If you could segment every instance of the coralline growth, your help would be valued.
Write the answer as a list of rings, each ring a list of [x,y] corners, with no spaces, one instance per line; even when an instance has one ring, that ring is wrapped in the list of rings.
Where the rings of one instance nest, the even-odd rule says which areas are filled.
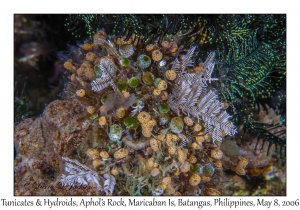
[[[227,195],[235,193],[226,191],[220,183],[222,176],[226,180],[225,169],[229,169],[239,176],[270,173],[282,179],[283,173],[268,157],[261,154],[259,160],[249,153],[254,148],[237,145],[230,139],[236,135],[240,124],[266,141],[278,145],[283,148],[285,144],[263,135],[271,117],[262,115],[263,111],[272,109],[265,106],[258,116],[246,112],[246,108],[256,109],[261,105],[255,106],[263,96],[268,95],[271,82],[270,78],[277,72],[276,67],[280,64],[265,64],[265,59],[274,58],[274,62],[280,61],[270,43],[254,43],[251,48],[239,49],[248,55],[241,59],[229,53],[230,61],[222,58],[225,52],[220,49],[211,52],[202,60],[198,55],[200,46],[185,41],[191,32],[178,36],[175,21],[175,29],[167,27],[165,33],[161,32],[160,38],[153,36],[147,44],[143,42],[148,37],[136,38],[147,31],[138,31],[133,26],[126,31],[121,31],[123,22],[119,22],[114,29],[107,27],[107,31],[125,35],[110,36],[103,30],[99,30],[93,37],[71,52],[69,57],[64,60],[64,66],[69,75],[69,80],[65,87],[62,98],[49,104],[42,116],[35,119],[28,119],[17,125],[15,133],[15,143],[18,154],[15,161],[15,195],[51,195],[186,195]],[[34,184],[36,180],[54,185],[60,184],[62,188],[52,188],[32,192],[29,188],[23,187],[24,183]],[[145,16],[125,15],[122,20],[126,23],[131,17],[141,25]],[[264,116],[261,122],[262,128],[252,126]],[[165,36],[168,30],[174,30],[174,36]],[[274,164],[273,172],[267,171],[270,164]],[[251,70],[256,74],[255,79],[250,76]],[[270,136],[282,137],[269,131]],[[177,16],[167,17],[166,20],[172,18],[176,20]],[[66,190],[66,186],[73,187],[72,190]],[[259,164],[261,171],[255,170]],[[221,29],[217,34],[223,34]],[[274,113],[273,118],[279,117]],[[152,16],[153,20],[159,16]],[[246,100],[245,106],[242,100]],[[104,19],[109,17],[100,16]]]

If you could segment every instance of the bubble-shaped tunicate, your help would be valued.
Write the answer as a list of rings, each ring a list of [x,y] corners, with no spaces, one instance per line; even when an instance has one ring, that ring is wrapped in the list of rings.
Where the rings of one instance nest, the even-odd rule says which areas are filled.
[[[162,79],[160,78],[155,78],[154,83],[154,85],[156,88]]]
[[[96,78],[98,78],[102,76],[102,71],[100,67],[98,66],[100,65],[95,65],[94,68],[94,70]]]
[[[126,91],[128,87],[127,83],[127,79],[125,78],[120,78],[122,79],[118,79],[117,84],[118,89],[121,91]]]
[[[213,176],[213,175],[215,171],[215,169],[212,164],[208,163],[204,165],[203,171],[203,175],[207,177],[209,177]]]
[[[134,47],[130,44],[122,44],[124,45],[120,45],[119,50],[120,55],[123,57],[127,58],[131,56],[134,52]]]
[[[151,72],[144,72],[142,76],[142,79],[144,83],[148,85],[152,85],[154,81],[155,77],[154,76]]]
[[[103,94],[101,97],[101,101],[103,105],[107,100],[108,96],[107,94]]]
[[[143,54],[138,57],[137,62],[138,66],[142,69],[144,69],[150,66],[151,64],[151,58],[148,56],[144,54]]]
[[[159,121],[160,126],[161,125],[165,125],[169,122],[170,118],[169,114],[162,114],[161,116],[160,114]]]
[[[169,104],[160,104],[158,107],[159,112],[162,113],[168,113],[170,110],[169,106],[167,105]]]
[[[179,117],[173,117],[170,123],[169,122],[169,126],[171,130],[171,132],[179,134],[180,133],[183,131],[184,124],[182,119]]]
[[[195,164],[191,166],[190,170],[192,173],[199,174],[203,174],[204,168],[205,166],[201,164]]]
[[[162,186],[158,186],[153,192],[152,190],[152,195],[155,196],[159,196],[163,194],[164,192],[164,188]]]
[[[135,88],[138,86],[138,79],[136,77],[132,77],[129,81],[129,86]]]
[[[159,63],[159,67],[161,67],[165,66],[167,62],[165,60],[161,60]]]
[[[137,129],[138,125],[139,127],[138,119],[137,121],[136,117],[130,116],[128,118],[127,116],[124,120],[124,125],[125,125],[127,129]]]
[[[111,126],[110,129],[109,133],[108,134],[110,140],[113,141],[119,141],[121,139],[122,135],[122,130],[121,126],[120,126],[116,124],[115,124]]]
[[[124,67],[129,67],[130,63],[129,59],[125,57],[123,57],[120,61],[121,65]]]

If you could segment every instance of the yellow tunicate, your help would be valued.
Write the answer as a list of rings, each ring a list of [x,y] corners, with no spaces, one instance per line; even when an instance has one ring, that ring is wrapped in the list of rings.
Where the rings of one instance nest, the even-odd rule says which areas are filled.
[[[209,182],[211,180],[210,177],[202,175],[201,176],[201,181],[204,183]]]
[[[161,94],[161,90],[160,90],[156,88],[153,90],[153,95],[155,96],[159,96]]]
[[[158,140],[162,142],[164,141],[164,137],[165,135],[161,133],[159,133],[157,137],[157,141]]]
[[[103,159],[105,159],[109,158],[109,156],[108,152],[104,151],[102,151],[101,150],[100,155]]]
[[[125,117],[125,109],[122,107],[121,107],[117,109],[116,114],[117,117],[120,118],[120,119]]]
[[[235,172],[239,175],[245,175],[246,173],[245,169],[242,167],[238,166],[235,168]]]
[[[166,78],[171,81],[174,81],[176,79],[177,75],[175,71],[176,70],[167,70],[165,74]]]
[[[99,159],[94,159],[93,161],[93,165],[95,168],[101,165],[101,160]]]
[[[151,175],[154,177],[158,176],[160,174],[160,170],[157,168],[153,168],[151,171]]]
[[[220,150],[218,149],[214,149],[211,151],[211,155],[209,155],[213,158],[220,160],[222,158],[223,154],[224,153]]]
[[[213,188],[209,188],[206,190],[206,194],[209,196],[220,196],[221,194],[219,191]]]
[[[84,76],[86,76],[91,82],[93,80],[95,76],[95,72],[94,72],[93,68],[86,68],[85,71]]]
[[[128,150],[124,148],[122,148],[118,150],[114,153],[114,158],[119,159],[126,157],[128,154]]]
[[[176,147],[172,146],[171,145],[168,149],[168,151],[170,155],[174,155],[176,152]]]
[[[192,186],[196,186],[200,183],[201,179],[201,178],[198,174],[194,174],[190,177],[189,182],[189,184]]]
[[[150,121],[143,123],[142,124],[142,130],[148,131],[152,131],[153,129],[153,125],[148,122]]]
[[[84,89],[81,89],[76,91],[77,96],[82,97],[84,97],[86,93]]]
[[[92,62],[96,60],[95,59],[97,58],[97,55],[96,54],[92,52],[88,52],[86,55],[86,58],[87,60]]]
[[[171,182],[171,177],[167,176],[168,177],[164,177],[162,180],[162,183],[166,185],[169,185]]]
[[[64,64],[64,68],[70,71],[75,71],[76,69],[76,68],[72,63],[70,60],[66,61]]]
[[[202,148],[202,143],[200,144],[196,143],[198,142],[193,142],[191,146],[193,146],[191,147],[197,150]]]
[[[248,164],[249,162],[247,158],[245,157],[239,157],[239,161],[237,165],[239,167],[245,168]]]
[[[165,80],[161,80],[157,86],[158,89],[162,91],[167,89],[168,85],[167,87],[167,82]]]
[[[189,171],[190,170],[190,166],[191,166],[189,162],[185,161],[180,167],[180,171],[184,173]]]
[[[143,129],[142,132],[143,136],[146,137],[151,137],[152,133],[151,135],[151,130],[147,130]]]
[[[97,149],[91,148],[87,150],[86,153],[88,156],[94,159],[100,158],[99,157],[99,151],[98,153]]]
[[[150,145],[153,150],[154,151],[158,151],[159,149],[159,143],[156,139],[152,138],[150,141]]]
[[[205,140],[203,136],[196,136],[195,140],[198,144],[202,144]]]
[[[165,142],[168,147],[170,147],[174,144],[173,143],[172,139],[168,138],[167,137]]]
[[[195,124],[193,128],[195,132],[196,131],[197,132],[201,130],[202,128],[202,126],[201,125],[197,123],[198,124]]]
[[[172,134],[172,139],[173,141],[177,141],[178,139],[178,137],[174,134]]]
[[[188,126],[192,126],[193,124],[193,120],[190,118],[186,116],[185,118],[184,116],[184,123]]]
[[[107,121],[105,117],[103,116],[102,115],[99,119],[99,125],[102,126],[106,125]]]
[[[154,45],[152,44],[148,44],[146,47],[146,51],[150,51],[154,49]]]
[[[147,170],[151,170],[153,167],[154,163],[154,159],[152,157],[148,159],[146,165]]]
[[[193,155],[192,154],[189,158],[189,162],[192,164],[193,164],[197,162],[197,158]]]
[[[152,57],[153,61],[160,61],[162,59],[163,55],[159,50],[156,50],[152,51]]]
[[[170,45],[171,44],[167,41],[163,41],[161,44],[163,48],[168,48]]]
[[[177,151],[178,155],[178,159],[180,163],[184,163],[187,158],[187,156],[185,152],[183,152],[181,148],[178,148]]]
[[[96,110],[95,107],[92,106],[88,106],[87,108],[87,112],[91,114],[95,113]]]
[[[211,135],[207,134],[204,136],[205,141],[206,140],[207,141],[211,140]]]
[[[86,69],[82,67],[81,67],[77,69],[77,74],[80,76],[84,76],[86,71]]]
[[[168,133],[166,135],[166,141],[172,141],[172,134]]]
[[[221,169],[222,167],[222,162],[219,160],[218,160],[214,163],[214,167],[217,169]]]
[[[125,98],[129,98],[130,97],[130,93],[127,91],[122,91],[122,93]]]
[[[151,115],[148,113],[144,111],[142,112],[140,112],[137,117],[138,121],[141,123],[147,122],[151,119]]]
[[[162,101],[168,100],[168,92],[166,91],[161,91],[160,98]]]
[[[157,124],[156,120],[152,119],[153,120],[149,120],[148,123],[151,127],[152,125],[152,127],[157,125]]]
[[[82,46],[82,49],[88,51],[93,49],[93,44],[88,43],[84,43]]]
[[[119,175],[119,172],[117,168],[112,168],[111,170],[111,174],[115,176]]]
[[[180,171],[179,169],[176,169],[174,173],[174,176],[179,176],[181,172]]]

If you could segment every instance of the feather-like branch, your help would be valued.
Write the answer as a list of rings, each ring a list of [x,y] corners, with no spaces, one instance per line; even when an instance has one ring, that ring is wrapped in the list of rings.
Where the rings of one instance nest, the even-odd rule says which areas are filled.
[[[73,160],[66,157],[62,157],[62,161],[63,160],[65,164],[65,168],[64,169],[68,174],[69,175],[62,174],[61,177],[60,184],[63,186],[73,186],[77,184],[84,186],[89,186],[87,185],[91,184],[96,187],[96,188],[98,192],[103,191],[102,182],[103,184],[103,178],[98,176],[98,174],[90,169],[90,168],[80,163],[76,160]]]
[[[228,135],[234,135],[237,131],[233,124],[229,120],[229,115],[223,109],[223,104],[218,100],[218,96],[212,91],[206,92],[207,83],[218,79],[214,78],[210,78],[215,64],[214,60],[215,56],[215,52],[211,52],[204,64],[204,71],[199,74],[193,73],[184,72],[185,69],[176,69],[178,70],[182,70],[175,81],[174,89],[170,95],[168,101],[171,109],[175,111],[179,114],[180,110],[186,115],[195,117],[199,120],[205,121],[205,131],[211,135],[214,141],[222,141],[222,130]],[[194,48],[190,49],[186,58],[191,58]],[[186,60],[181,64],[192,64]],[[182,68],[185,65],[181,65]]]

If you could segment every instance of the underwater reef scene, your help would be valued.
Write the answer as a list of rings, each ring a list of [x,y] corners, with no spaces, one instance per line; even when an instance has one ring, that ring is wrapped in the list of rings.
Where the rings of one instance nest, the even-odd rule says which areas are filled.
[[[15,115],[14,144],[15,148],[14,173],[14,195],[67,195],[160,196],[165,195],[179,196],[286,195],[286,14],[236,15],[198,15],[194,14],[140,15],[98,15],[63,15],[62,34],[51,28],[51,18],[59,20],[58,15],[47,16],[47,26],[40,16],[38,22],[27,16],[15,15]],[[36,68],[34,75],[40,74],[47,62],[53,73],[33,77],[37,84],[39,79],[51,88],[35,87],[42,92],[35,92],[35,97],[44,107],[37,111],[33,100],[22,91],[31,88],[22,85],[29,78],[21,80],[18,75],[26,75],[26,71]],[[69,41],[59,43],[65,50],[58,47],[50,51],[47,43],[53,43],[62,35],[69,37]],[[50,57],[56,49],[57,58]],[[55,32],[55,37],[49,31]]]

